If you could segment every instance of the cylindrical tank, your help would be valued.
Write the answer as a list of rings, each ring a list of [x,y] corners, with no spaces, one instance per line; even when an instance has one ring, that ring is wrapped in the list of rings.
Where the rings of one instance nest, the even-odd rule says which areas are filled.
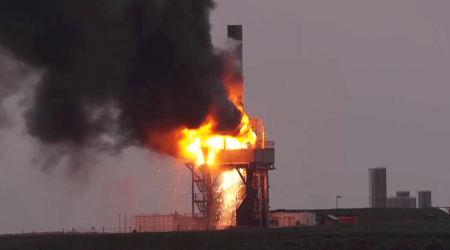
[[[316,218],[315,213],[311,212],[301,212],[300,215],[300,225],[307,226],[315,226],[316,224]]]

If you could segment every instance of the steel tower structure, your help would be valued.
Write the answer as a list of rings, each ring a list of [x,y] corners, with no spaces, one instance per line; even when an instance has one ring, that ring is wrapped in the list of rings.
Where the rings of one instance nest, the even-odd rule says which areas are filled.
[[[227,149],[226,144],[224,139],[224,149],[220,151],[216,157],[216,167],[214,171],[206,165],[198,166],[191,163],[186,164],[187,168],[192,172],[192,216],[198,218],[199,221],[211,225],[215,225],[219,220],[217,210],[217,205],[220,194],[218,190],[217,181],[223,171],[233,170],[238,172],[246,192],[242,198],[242,203],[236,211],[236,226],[269,226],[269,170],[274,170],[275,156],[274,141],[265,141],[265,131],[262,118],[250,118],[251,126],[257,137],[256,146],[244,149]],[[238,42],[235,51],[235,56],[239,62],[237,70],[242,76],[242,50],[243,46],[242,41],[242,25],[228,25],[228,37]],[[243,108],[243,84],[241,84],[242,92],[238,99]],[[208,155],[206,151],[202,155]]]

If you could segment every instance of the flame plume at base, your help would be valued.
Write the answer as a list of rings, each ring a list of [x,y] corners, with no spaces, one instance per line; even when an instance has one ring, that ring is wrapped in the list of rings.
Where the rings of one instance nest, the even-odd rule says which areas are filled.
[[[216,223],[220,226],[236,226],[236,211],[242,202],[245,194],[245,186],[237,170],[230,170],[222,173],[218,180],[218,190],[219,195],[218,202],[219,202],[217,211],[218,223]],[[241,171],[241,175],[245,176],[245,171]]]

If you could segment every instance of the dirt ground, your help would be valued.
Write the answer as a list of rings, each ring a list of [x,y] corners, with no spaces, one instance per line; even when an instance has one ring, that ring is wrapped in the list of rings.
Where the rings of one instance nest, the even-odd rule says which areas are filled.
[[[101,234],[97,235],[88,234],[80,235],[50,235],[6,236],[0,237],[0,249],[73,249],[94,250],[106,249],[110,250],[121,249],[131,249],[135,250],[146,249],[227,249],[339,249],[347,250],[380,249],[395,249],[399,250],[408,249],[450,249],[450,224],[448,220],[417,220],[411,221],[386,223],[373,226],[349,226],[339,225],[308,227],[261,229],[238,229],[222,231],[151,233],[137,233],[105,235]]]

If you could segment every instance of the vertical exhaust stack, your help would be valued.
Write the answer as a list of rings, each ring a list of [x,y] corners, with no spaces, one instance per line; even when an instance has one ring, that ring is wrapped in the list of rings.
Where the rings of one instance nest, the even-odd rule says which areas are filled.
[[[239,62],[239,66],[237,68],[237,73],[243,76],[243,26],[241,25],[228,25],[228,38],[234,39],[235,41],[239,42],[235,49],[235,56]],[[241,88],[241,92],[242,94],[238,97],[239,101],[243,108],[243,95],[244,91],[243,86],[243,82],[242,80]]]

